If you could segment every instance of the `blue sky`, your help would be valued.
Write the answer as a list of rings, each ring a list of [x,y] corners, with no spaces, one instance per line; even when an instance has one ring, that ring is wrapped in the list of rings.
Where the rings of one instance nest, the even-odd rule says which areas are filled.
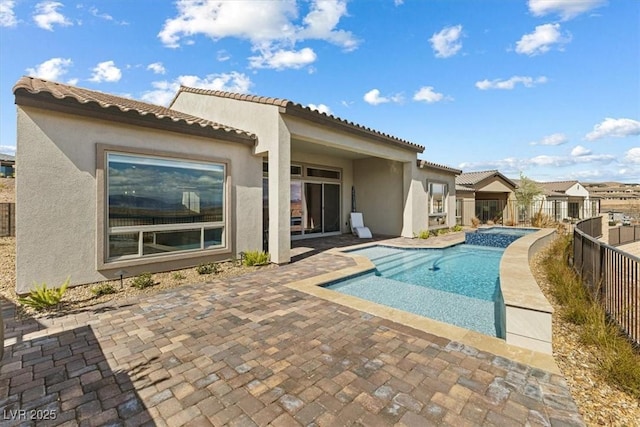
[[[0,153],[15,153],[16,135],[12,87],[23,74],[166,105],[180,84],[285,98],[425,146],[424,159],[469,171],[496,169],[515,179],[521,172],[537,181],[563,180],[640,182],[640,2],[633,0],[322,0],[231,0],[223,1],[181,0],[170,2],[152,0],[87,2],[0,0]]]

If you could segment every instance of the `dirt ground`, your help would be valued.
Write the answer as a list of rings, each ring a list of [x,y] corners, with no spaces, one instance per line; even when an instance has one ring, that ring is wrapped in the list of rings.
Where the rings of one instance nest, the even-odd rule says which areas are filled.
[[[15,202],[15,178],[0,178],[0,203],[11,203]]]

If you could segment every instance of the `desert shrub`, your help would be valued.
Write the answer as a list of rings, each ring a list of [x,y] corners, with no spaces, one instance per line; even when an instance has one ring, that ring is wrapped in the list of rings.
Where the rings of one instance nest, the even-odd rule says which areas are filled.
[[[551,227],[554,223],[550,216],[545,214],[541,212],[538,212],[532,216],[531,222],[532,226],[540,228]]]
[[[46,282],[36,286],[27,297],[22,297],[17,300],[22,304],[29,306],[37,310],[40,310],[58,305],[62,298],[69,284],[70,278],[69,278],[58,288],[47,288]]]
[[[116,292],[116,290],[114,286],[108,283],[104,283],[95,286],[90,289],[93,294],[97,297],[104,295],[112,294]]]
[[[269,253],[262,251],[248,251],[244,253],[243,262],[245,266],[255,266],[264,265],[268,263],[270,258]]]
[[[495,225],[495,221],[491,220],[488,220],[486,223],[486,224],[491,226],[494,225]]]
[[[571,242],[571,236],[563,236],[553,243],[543,262],[547,276],[552,286],[550,291],[562,307],[561,314],[564,319],[578,326],[579,339],[582,344],[595,347],[595,351],[598,355],[599,370],[609,383],[616,386],[636,398],[640,398],[640,356],[629,341],[620,333],[618,326],[608,319],[603,308],[591,295],[582,282],[580,278],[568,264],[567,260],[572,251]]]
[[[422,230],[414,236],[420,239],[428,239],[431,235],[431,233],[427,230]]]
[[[178,281],[186,279],[186,276],[180,272],[174,272],[172,275],[172,277],[173,279]]]
[[[204,263],[197,266],[196,269],[197,272],[202,275],[205,274],[213,274],[218,272],[219,270],[219,265],[216,263],[211,263],[213,262],[209,263]]]
[[[463,227],[460,225],[456,225],[451,228],[452,233],[453,232],[458,232],[463,230]]]
[[[480,219],[474,216],[475,217],[471,218],[471,224],[473,228],[477,228],[480,224]]]
[[[133,278],[132,283],[131,281],[131,286],[138,289],[142,289],[146,288],[155,284],[151,273],[149,272],[145,272]]]
[[[506,220],[504,223],[505,226],[515,226],[516,224],[516,222],[515,221],[510,219],[511,220]]]

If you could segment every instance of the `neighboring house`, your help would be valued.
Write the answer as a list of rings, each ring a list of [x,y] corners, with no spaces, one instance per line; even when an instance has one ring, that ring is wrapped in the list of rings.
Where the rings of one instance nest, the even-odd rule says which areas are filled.
[[[538,182],[537,184],[543,189],[543,193],[537,199],[543,201],[540,211],[550,216],[555,221],[560,222],[564,220],[583,219],[588,218],[599,213],[599,199],[590,198],[589,191],[581,184],[577,181],[559,181],[555,182]]]
[[[515,198],[515,192],[516,184],[497,170],[482,171],[462,173],[455,178],[456,190],[456,215],[458,223],[464,225],[471,225],[472,218],[476,217],[483,223],[490,221],[507,224],[515,215],[512,208]]]
[[[14,87],[18,118],[17,149],[21,169],[17,187],[17,247],[16,262],[18,294],[27,292],[35,282],[58,286],[70,274],[72,286],[116,278],[125,270],[127,276],[145,272],[166,271],[239,256],[240,252],[268,247],[273,263],[289,263],[291,239],[350,233],[349,214],[353,209],[363,213],[365,224],[376,234],[411,237],[422,230],[455,225],[454,177],[460,171],[416,159],[424,147],[284,100],[181,87],[170,109],[98,92],[24,76]]]
[[[15,172],[15,157],[7,154],[0,153],[0,177],[13,177]]]

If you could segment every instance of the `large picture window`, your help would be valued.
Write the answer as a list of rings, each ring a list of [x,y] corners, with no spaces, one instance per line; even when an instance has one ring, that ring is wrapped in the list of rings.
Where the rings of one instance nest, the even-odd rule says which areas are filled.
[[[428,198],[429,226],[439,226],[447,224],[447,184],[434,182],[428,184]]]
[[[226,168],[224,164],[108,152],[106,174],[108,255],[109,260],[137,258],[179,251],[190,251],[225,247],[225,190]]]

